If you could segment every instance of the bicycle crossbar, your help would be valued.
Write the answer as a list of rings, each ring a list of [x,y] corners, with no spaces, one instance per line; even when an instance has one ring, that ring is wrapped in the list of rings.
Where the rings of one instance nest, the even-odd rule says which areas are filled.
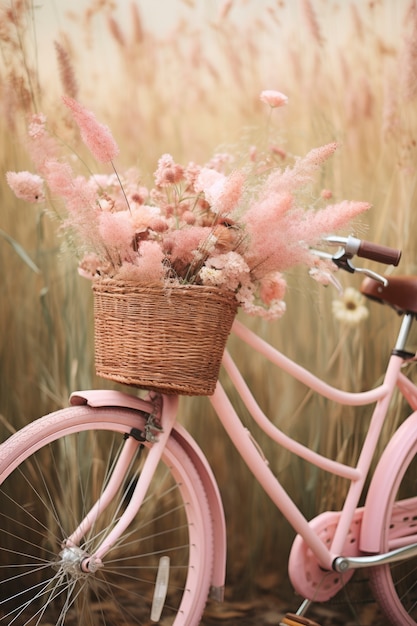
[[[233,333],[258,352],[264,355],[268,360],[284,370],[296,379],[326,398],[348,406],[363,406],[374,403],[386,396],[389,391],[388,385],[383,384],[368,391],[356,392],[343,391],[326,383],[316,376],[284,355],[249,329],[243,324],[235,319],[232,329]]]

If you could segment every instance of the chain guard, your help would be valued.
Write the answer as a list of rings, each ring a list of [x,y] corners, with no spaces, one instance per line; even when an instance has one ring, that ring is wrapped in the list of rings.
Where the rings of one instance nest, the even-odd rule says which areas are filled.
[[[342,574],[334,571],[325,571],[319,564],[317,558],[301,536],[297,534],[291,549],[288,568],[290,580],[296,592],[306,599],[319,602],[326,602],[340,591],[353,575],[354,570],[349,571]],[[328,548],[331,546],[341,513],[337,512],[324,512],[310,521],[309,525]],[[360,556],[359,539],[363,512],[362,508],[356,510],[341,556]]]

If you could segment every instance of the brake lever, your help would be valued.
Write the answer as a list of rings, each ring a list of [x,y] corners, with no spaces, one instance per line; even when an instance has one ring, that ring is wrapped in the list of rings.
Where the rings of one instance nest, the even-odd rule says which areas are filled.
[[[339,268],[350,273],[361,273],[381,283],[384,287],[388,287],[389,281],[385,277],[367,268],[359,268],[353,265],[351,261],[351,256],[343,248],[333,255],[324,251],[314,250],[310,250],[317,256],[324,259],[330,260]]]
[[[351,256],[342,248],[340,251],[333,255],[331,255],[331,259],[335,265],[341,269],[350,273],[355,273],[358,269],[350,262]]]
[[[359,268],[353,265],[351,261],[349,256],[347,256],[344,250],[342,250],[332,257],[333,262],[340,268],[350,273],[360,273],[365,275],[381,283],[385,288],[389,284],[387,279],[383,276],[367,268]]]
[[[366,268],[356,268],[355,266],[354,271],[365,275],[372,279],[376,280],[376,281],[381,283],[384,287],[387,287],[389,283],[388,279],[387,279],[383,276],[373,271]]]

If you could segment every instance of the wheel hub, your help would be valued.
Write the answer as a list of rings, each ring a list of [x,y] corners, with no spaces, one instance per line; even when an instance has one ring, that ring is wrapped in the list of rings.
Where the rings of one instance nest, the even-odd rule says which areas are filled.
[[[65,547],[59,554],[60,559],[56,562],[57,569],[66,574],[74,579],[86,578],[89,574],[82,569],[82,563],[90,555],[77,546],[73,546],[69,547]]]

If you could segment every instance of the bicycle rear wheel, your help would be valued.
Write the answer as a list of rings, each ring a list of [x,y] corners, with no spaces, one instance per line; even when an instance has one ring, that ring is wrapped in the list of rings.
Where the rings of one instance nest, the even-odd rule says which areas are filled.
[[[386,488],[386,500],[380,503],[380,513],[383,518],[382,522],[383,534],[381,538],[381,552],[388,551],[417,540],[417,443],[411,440],[409,449],[404,452],[404,459],[395,477],[387,474],[385,484]],[[392,624],[396,626],[412,626],[417,624],[417,556],[400,562],[370,568],[370,581],[373,593],[378,602]]]
[[[121,409],[92,409],[88,407],[71,407],[39,419],[8,439],[0,449],[0,624],[19,626],[45,625],[126,626],[151,623],[151,611],[155,589],[166,595],[161,617],[153,617],[160,625],[191,626],[199,623],[208,595],[213,561],[212,528],[207,499],[197,470],[178,443],[170,438],[140,511],[113,548],[103,558],[103,565],[94,573],[84,573],[79,563],[86,554],[91,554],[104,540],[129,502],[147,455],[147,447],[140,446],[129,466],[118,493],[74,548],[64,550],[62,544],[74,531],[100,497],[109,480],[124,443],[124,436],[133,428],[142,429],[144,419],[137,413]],[[156,579],[160,571],[170,576],[167,585]]]

